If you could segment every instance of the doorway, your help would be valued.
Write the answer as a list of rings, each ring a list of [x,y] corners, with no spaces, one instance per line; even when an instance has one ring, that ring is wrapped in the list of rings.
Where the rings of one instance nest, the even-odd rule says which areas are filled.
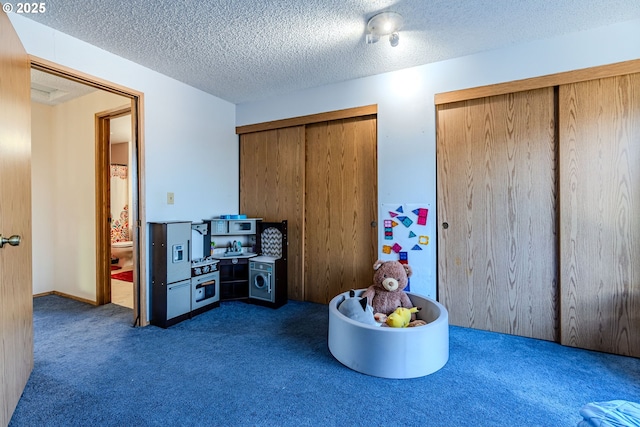
[[[66,209],[67,216],[60,214],[56,216],[57,226],[45,228],[57,230],[63,237],[50,236],[51,241],[64,245],[64,250],[54,251],[50,277],[46,284],[51,291],[44,293],[54,293],[97,305],[111,303],[111,228],[109,207],[110,203],[110,157],[109,122],[128,115],[131,148],[128,156],[129,194],[128,213],[129,237],[132,242],[130,269],[132,278],[130,299],[133,310],[133,324],[143,326],[146,322],[146,305],[138,302],[147,298],[139,277],[143,277],[143,258],[139,256],[139,246],[143,239],[144,230],[139,230],[143,214],[138,207],[141,185],[140,158],[142,151],[140,121],[142,94],[38,59],[31,58],[32,71],[81,87],[88,88],[91,94],[76,102],[83,105],[98,98],[97,107],[89,111],[90,120],[67,126],[77,133],[90,129],[88,137],[85,132],[81,147],[64,146],[64,152],[54,153],[56,167],[60,168],[54,181],[59,187],[64,182],[81,182],[82,190],[74,191],[71,183],[68,193],[77,198],[84,198],[83,208],[70,208],[60,201],[69,200],[55,191],[48,202],[56,209]],[[84,173],[81,177],[70,165],[82,164]],[[48,93],[46,87],[39,86],[35,79],[36,91]],[[81,161],[71,162],[80,152],[85,153]],[[75,227],[84,229],[81,237],[77,236]],[[48,92],[49,97],[58,95],[55,90]],[[54,144],[52,150],[57,151],[59,147]],[[39,294],[34,285],[34,295]],[[38,265],[34,255],[34,266]],[[69,158],[67,164],[62,160]],[[56,115],[65,116],[66,112]],[[102,102],[107,97],[109,102]]]
[[[130,213],[130,206],[132,206],[132,192],[131,161],[133,157],[131,139],[131,109],[127,108],[115,115],[111,114],[102,120],[109,120],[109,141],[97,141],[98,144],[108,144],[110,148],[110,160],[109,164],[110,172],[109,188],[110,210],[110,243],[111,247],[110,258],[111,271],[110,284],[110,300],[114,304],[133,309],[134,303],[133,275],[134,271],[133,258],[133,240],[132,219]]]

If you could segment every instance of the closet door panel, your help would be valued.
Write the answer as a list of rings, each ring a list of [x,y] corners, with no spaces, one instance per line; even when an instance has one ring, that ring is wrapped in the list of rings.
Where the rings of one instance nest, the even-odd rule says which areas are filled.
[[[288,298],[296,300],[304,300],[303,266],[304,188],[304,162],[305,126],[292,127],[245,134],[240,136],[240,211],[251,217],[259,217],[267,221],[275,221],[288,220]]]
[[[326,304],[336,295],[347,290],[367,287],[371,282],[373,274],[372,266],[377,256],[377,229],[371,225],[377,218],[377,136],[375,115],[357,118],[325,122],[308,125],[306,131],[306,175],[305,236],[305,293],[307,301]]]
[[[438,265],[438,296],[449,312],[450,323],[456,325],[555,341],[558,336],[558,306],[557,283],[555,98],[553,88],[548,88],[438,106],[437,115]]]
[[[640,73],[560,86],[560,115],[561,277],[561,342],[566,345],[631,356],[640,357]]]

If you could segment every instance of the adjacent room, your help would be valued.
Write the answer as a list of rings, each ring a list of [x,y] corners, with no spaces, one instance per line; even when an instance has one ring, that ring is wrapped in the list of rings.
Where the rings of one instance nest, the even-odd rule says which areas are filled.
[[[547,0],[467,2],[295,0],[177,3],[55,0],[44,3],[4,3],[0,24],[0,106],[4,114],[0,123],[0,230],[2,394],[0,425],[297,425],[556,426],[640,425],[640,3],[634,0]]]

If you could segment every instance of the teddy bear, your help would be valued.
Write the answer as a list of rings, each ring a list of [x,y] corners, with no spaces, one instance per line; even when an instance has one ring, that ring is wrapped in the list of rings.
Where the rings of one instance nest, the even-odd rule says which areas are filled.
[[[387,316],[394,312],[399,307],[410,308],[414,307],[404,290],[408,283],[408,279],[412,273],[411,267],[407,264],[403,264],[398,261],[387,261],[377,260],[373,266],[375,271],[372,285],[368,287],[362,295],[372,307],[378,321],[383,321],[381,315]]]

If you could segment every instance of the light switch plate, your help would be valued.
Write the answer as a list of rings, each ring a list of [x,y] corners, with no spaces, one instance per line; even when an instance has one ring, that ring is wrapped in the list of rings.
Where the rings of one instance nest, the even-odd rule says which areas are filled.
[[[167,195],[167,204],[173,205],[174,203],[174,193],[172,192],[168,192]]]

